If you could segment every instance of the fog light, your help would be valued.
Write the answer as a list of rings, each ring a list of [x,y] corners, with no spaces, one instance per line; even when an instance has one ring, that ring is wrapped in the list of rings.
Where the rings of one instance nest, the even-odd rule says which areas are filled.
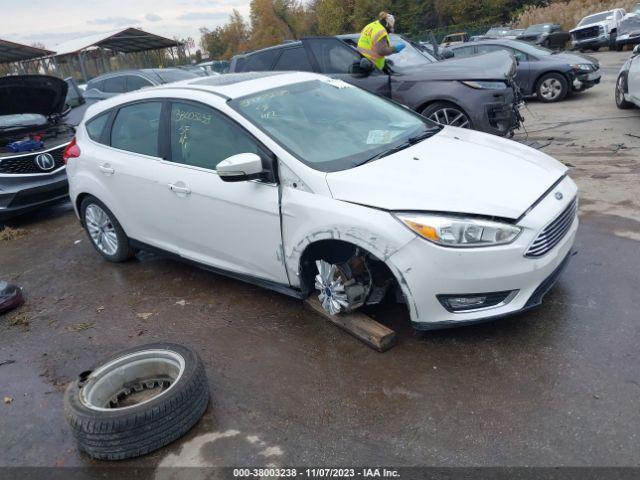
[[[511,301],[519,290],[513,290],[511,291],[494,292],[475,294],[445,295],[437,295],[438,299],[445,309],[451,312],[461,312],[492,308],[505,305]]]

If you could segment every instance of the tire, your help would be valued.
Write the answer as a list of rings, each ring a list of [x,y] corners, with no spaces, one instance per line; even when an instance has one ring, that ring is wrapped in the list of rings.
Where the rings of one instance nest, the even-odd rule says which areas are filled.
[[[203,363],[195,351],[187,347],[169,343],[154,343],[122,351],[108,358],[92,371],[84,372],[66,390],[64,401],[65,416],[80,449],[94,459],[105,460],[120,460],[137,457],[149,453],[169,444],[182,436],[194,426],[205,412],[209,399],[208,384]],[[141,385],[153,383],[152,389],[160,391],[155,396],[147,398],[149,390]],[[123,380],[114,373],[110,378],[106,375],[111,371],[125,373]],[[145,367],[136,367],[134,360],[146,360]],[[132,377],[127,393],[126,381],[127,373]],[[118,380],[118,383],[107,385],[105,378]],[[164,355],[164,360],[157,360],[154,365],[149,359],[160,358]],[[105,403],[106,397],[118,399],[114,406],[113,399]],[[138,396],[138,385],[142,388],[142,397]],[[137,397],[141,402],[130,401]],[[120,396],[114,388],[120,389]]]
[[[133,257],[136,251],[130,246],[128,238],[117,219],[104,203],[92,196],[88,196],[81,201],[80,212],[84,228],[94,248],[106,259],[112,262],[123,262]],[[104,225],[100,224],[103,219],[97,216],[104,214]],[[95,229],[102,230],[99,232]]]
[[[633,108],[635,106],[630,102],[626,101],[624,98],[624,93],[627,89],[626,78],[622,73],[618,78],[616,82],[615,93],[615,98],[616,106],[620,109],[624,110]]]
[[[452,103],[442,101],[438,101],[429,105],[419,113],[435,122],[440,124],[472,129],[473,127],[471,120],[464,110]]]
[[[550,103],[563,100],[568,95],[568,81],[562,74],[556,73],[546,73],[538,81],[536,85],[536,93],[539,100],[545,103]]]

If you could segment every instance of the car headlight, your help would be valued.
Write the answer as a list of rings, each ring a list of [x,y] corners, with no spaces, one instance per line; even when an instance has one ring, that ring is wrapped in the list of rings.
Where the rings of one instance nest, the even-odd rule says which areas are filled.
[[[409,228],[422,237],[436,244],[449,247],[477,247],[501,245],[513,242],[521,232],[521,228],[510,224],[481,219],[466,217],[460,217],[431,214],[407,213],[394,213],[396,217]]]
[[[462,83],[472,88],[477,89],[486,89],[497,90],[506,89],[508,85],[504,82],[496,81],[481,81],[470,80],[466,81],[462,81]]]
[[[593,66],[590,64],[573,64],[572,63],[571,68],[575,70],[588,72],[593,70]]]

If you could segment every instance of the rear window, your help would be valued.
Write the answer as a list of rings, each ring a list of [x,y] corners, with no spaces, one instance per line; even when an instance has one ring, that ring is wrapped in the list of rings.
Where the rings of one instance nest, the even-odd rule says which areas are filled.
[[[104,113],[92,119],[86,123],[86,129],[88,134],[91,139],[97,142],[100,142],[102,137],[103,132],[109,116],[109,113]]]

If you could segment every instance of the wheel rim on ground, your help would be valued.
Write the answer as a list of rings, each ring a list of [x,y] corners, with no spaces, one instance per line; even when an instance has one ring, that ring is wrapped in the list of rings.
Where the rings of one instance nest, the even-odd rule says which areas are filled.
[[[446,107],[437,110],[430,114],[428,118],[433,121],[442,125],[453,126],[463,128],[470,128],[470,123],[468,117],[461,111],[451,107]]]
[[[183,357],[175,352],[167,350],[144,350],[117,358],[101,366],[89,374],[85,380],[81,378],[80,401],[89,409],[101,411],[130,408],[150,402],[162,395],[166,395],[182,376],[185,368],[185,361]]]
[[[104,210],[97,205],[91,204],[85,209],[85,223],[90,236],[93,242],[100,251],[107,255],[114,255],[118,249],[118,241],[116,232],[111,220]]]
[[[540,93],[543,98],[549,100],[553,100],[557,99],[560,95],[562,91],[562,84],[559,79],[553,78],[548,78],[543,81],[540,88]]]

